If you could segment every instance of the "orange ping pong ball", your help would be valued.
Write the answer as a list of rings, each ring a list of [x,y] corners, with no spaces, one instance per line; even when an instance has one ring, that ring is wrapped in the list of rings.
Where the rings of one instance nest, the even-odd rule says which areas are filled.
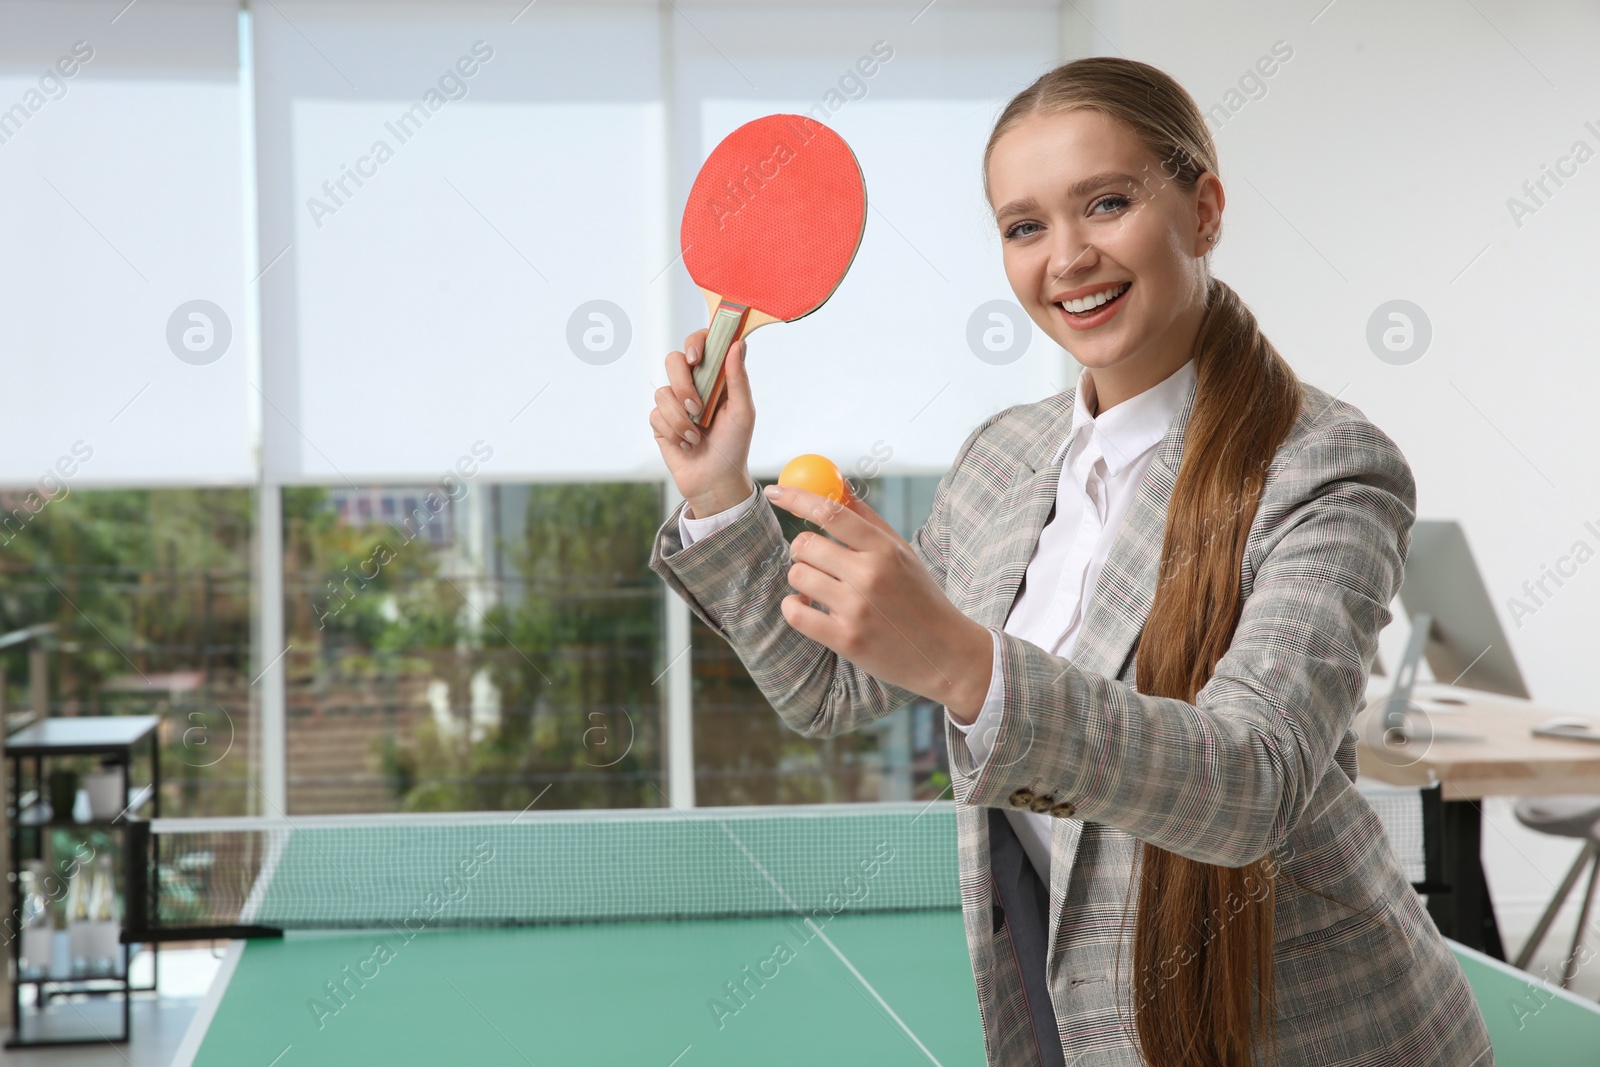
[[[849,489],[837,466],[827,457],[816,454],[802,454],[789,461],[782,470],[778,479],[779,485],[808,491],[842,504],[849,500]]]

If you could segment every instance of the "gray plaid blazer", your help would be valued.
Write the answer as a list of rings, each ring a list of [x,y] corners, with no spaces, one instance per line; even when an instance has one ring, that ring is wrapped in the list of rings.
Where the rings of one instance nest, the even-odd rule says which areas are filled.
[[[1243,609],[1232,643],[1194,704],[1136,692],[1136,646],[1153,599],[1170,493],[1181,462],[1194,387],[1160,445],[1092,592],[1070,660],[1002,633],[1005,713],[990,759],[976,766],[959,731],[946,724],[959,829],[960,889],[988,1061],[992,1065],[1141,1064],[1132,1033],[1130,884],[1140,839],[1198,861],[1238,867],[1272,854],[1280,866],[1275,909],[1277,1026],[1282,1064],[1480,1067],[1494,1063],[1484,1023],[1464,974],[1398,865],[1377,816],[1356,789],[1355,717],[1401,575],[1415,515],[1415,484],[1397,445],[1351,405],[1307,384],[1305,405],[1271,465],[1241,566]],[[738,655],[779,716],[802,736],[823,737],[858,729],[917,697],[878,680],[788,626],[778,604],[787,594],[788,549],[771,505],[761,496],[750,513],[684,550],[676,513],[659,529],[650,565]],[[911,539],[914,549],[954,604],[982,625],[1002,629],[1055,498],[1061,465],[1050,460],[1071,426],[1074,388],[1004,410],[970,433],[937,488],[930,517]],[[1063,1054],[1039,1046],[1010,920],[998,906],[990,841],[1005,823],[985,810],[1023,804],[1056,815],[1043,974]]]

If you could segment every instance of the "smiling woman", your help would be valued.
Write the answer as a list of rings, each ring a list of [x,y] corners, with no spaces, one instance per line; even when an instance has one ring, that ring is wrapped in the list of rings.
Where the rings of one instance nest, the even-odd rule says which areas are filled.
[[[780,717],[804,737],[827,738],[865,727],[918,696],[944,704],[967,936],[990,1064],[1115,1064],[1180,1067],[1394,1064],[1447,1067],[1493,1062],[1486,1030],[1463,973],[1399,867],[1375,812],[1357,790],[1353,720],[1401,579],[1416,508],[1416,483],[1399,447],[1355,407],[1298,378],[1237,294],[1209,271],[1226,201],[1211,133],[1194,99],[1167,74],[1138,61],[1096,56],[1053,69],[1008,103],[992,131],[983,161],[1008,281],[1027,314],[1084,367],[1075,388],[994,414],[970,433],[938,487],[928,521],[907,541],[860,499],[840,504],[789,485],[753,492],[744,465],[756,413],[741,350],[729,355],[728,418],[712,427],[711,446],[680,450],[700,332],[670,356],[651,425],[686,502],[658,533],[650,564],[737,653]],[[770,502],[821,528],[794,536],[789,555]]]

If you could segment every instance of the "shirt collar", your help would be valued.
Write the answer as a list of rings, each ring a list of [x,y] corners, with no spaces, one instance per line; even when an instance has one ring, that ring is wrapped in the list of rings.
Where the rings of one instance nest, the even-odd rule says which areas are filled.
[[[1055,453],[1053,462],[1060,462],[1078,438],[1097,437],[1109,476],[1114,476],[1163,439],[1197,378],[1192,357],[1164,380],[1096,417],[1090,414],[1089,404],[1094,395],[1092,376],[1087,368],[1081,373],[1075,397],[1072,426],[1065,440]]]

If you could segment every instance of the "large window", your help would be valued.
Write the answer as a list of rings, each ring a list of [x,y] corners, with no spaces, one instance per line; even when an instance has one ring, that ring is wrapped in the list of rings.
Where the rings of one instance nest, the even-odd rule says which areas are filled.
[[[289,813],[409,811],[661,806],[667,794],[663,746],[666,589],[646,563],[665,508],[658,483],[550,484],[383,486],[283,490]],[[31,709],[30,669],[43,654],[49,715],[154,714],[160,717],[168,814],[239,814],[259,810],[250,643],[253,495],[247,490],[76,491],[31,513],[28,493],[0,493],[9,523],[0,565],[0,633],[49,623],[35,642],[0,651],[13,717]],[[938,707],[920,700],[855,735],[821,741],[803,738],[783,725],[730,647],[694,620],[692,657],[695,771],[699,804],[871,801],[935,796],[948,784]],[[936,477],[860,482],[869,500],[908,537],[926,517]],[[779,511],[786,538],[804,527]]]

